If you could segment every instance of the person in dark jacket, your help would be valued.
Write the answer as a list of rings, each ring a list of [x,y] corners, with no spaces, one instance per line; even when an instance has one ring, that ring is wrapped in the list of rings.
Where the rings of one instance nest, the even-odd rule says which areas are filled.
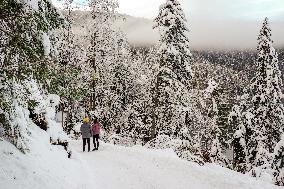
[[[100,134],[101,126],[97,119],[98,118],[95,118],[94,123],[91,130],[92,130],[93,140],[94,147],[93,151],[96,150],[98,150],[99,146],[99,142]]]
[[[90,139],[92,135],[91,126],[89,122],[90,122],[89,118],[84,118],[83,120],[83,124],[81,126],[80,130],[82,134],[83,142],[83,153],[85,150],[86,143],[88,143],[88,153],[90,150]]]

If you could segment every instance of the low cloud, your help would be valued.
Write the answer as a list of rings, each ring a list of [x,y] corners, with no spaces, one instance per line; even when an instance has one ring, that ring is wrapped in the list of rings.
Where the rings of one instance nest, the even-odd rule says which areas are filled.
[[[233,4],[231,1],[225,0],[180,0],[186,14],[190,31],[189,36],[191,44],[193,49],[255,49],[257,44],[257,37],[263,21],[265,17],[269,17],[271,23],[272,35],[275,47],[284,47],[284,0],[235,0]],[[133,16],[146,18],[127,17],[125,22],[119,22],[118,25],[127,35],[131,43],[144,45],[149,44],[153,45],[158,43],[159,35],[158,31],[152,29],[153,23],[153,19],[158,13],[159,5],[167,0],[119,0],[120,6],[120,12]],[[86,3],[86,0],[76,0],[76,2]],[[57,2],[59,0],[53,0],[53,2]]]
[[[257,38],[262,22],[244,21],[237,21],[233,20],[229,21],[221,20],[212,20],[192,19],[189,24],[191,29],[190,37],[192,44],[193,48],[207,48],[238,49],[255,49],[257,45]],[[274,47],[284,47],[284,40],[283,36],[284,30],[284,22],[271,22],[272,34],[272,38],[274,41]]]
[[[193,18],[188,21],[190,31],[189,36],[192,49],[255,49],[257,45],[257,38],[262,22],[244,21],[229,21],[214,19],[211,20],[207,19]],[[153,30],[152,27],[153,23],[152,20],[140,18],[127,17],[126,22],[119,22],[119,27],[126,33],[128,38],[131,43],[141,45],[149,44],[153,45],[157,44],[159,38],[159,34],[157,30]],[[272,34],[272,38],[274,41],[274,47],[284,47],[284,36],[283,38],[284,30],[284,22],[271,22]]]
[[[279,47],[284,47],[284,0],[237,0],[233,2],[226,0],[180,0],[188,19],[188,24],[191,31],[189,35],[192,46],[192,48],[199,49],[209,48],[234,49],[255,49],[257,44],[257,36],[261,27],[262,22],[266,16],[270,18],[272,31],[272,37],[274,40],[274,46]],[[158,32],[152,30],[152,22],[154,15],[158,13],[158,5],[166,0],[151,0],[152,3],[148,1],[135,5],[139,6],[131,11],[140,10],[129,15],[143,16],[142,10],[144,5],[149,8],[145,11],[144,16],[152,19],[146,20],[137,19],[137,24],[133,19],[130,27],[124,27],[125,30],[130,40],[135,43],[145,43],[156,44],[159,37]],[[118,0],[124,2],[123,7],[127,13],[127,8],[131,7],[131,3],[135,4],[137,0]],[[149,5],[152,5],[152,13],[150,10]],[[124,5],[128,1],[129,1],[129,6]]]

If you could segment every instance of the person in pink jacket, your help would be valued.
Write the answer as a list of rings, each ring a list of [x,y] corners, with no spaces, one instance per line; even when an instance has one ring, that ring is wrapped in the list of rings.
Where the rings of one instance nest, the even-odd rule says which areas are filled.
[[[93,151],[96,150],[98,150],[99,146],[99,142],[100,134],[101,126],[96,117],[94,120],[94,125],[93,123],[92,129],[93,141],[94,147]]]

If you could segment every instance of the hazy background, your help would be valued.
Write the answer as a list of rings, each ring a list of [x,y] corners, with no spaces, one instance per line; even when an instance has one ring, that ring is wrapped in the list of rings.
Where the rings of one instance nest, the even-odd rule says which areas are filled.
[[[270,20],[275,47],[284,47],[284,0],[204,0],[181,0],[181,2],[186,14],[190,31],[190,39],[192,44],[192,48],[197,49],[255,49],[257,36],[263,19],[267,16]],[[120,22],[119,25],[126,33],[130,41],[131,42],[137,44],[155,44],[158,39],[158,32],[152,30],[152,19],[158,14],[159,6],[166,0],[119,0],[120,6],[118,12],[140,18],[127,17],[126,22]],[[75,3],[80,5],[80,7],[84,6],[88,4],[86,0],[75,0]],[[59,6],[58,0],[52,0]]]

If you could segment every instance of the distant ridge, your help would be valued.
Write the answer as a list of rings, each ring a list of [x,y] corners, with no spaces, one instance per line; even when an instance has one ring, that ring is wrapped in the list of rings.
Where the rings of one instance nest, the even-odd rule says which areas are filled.
[[[128,39],[129,43],[135,46],[151,46],[157,44],[159,37],[157,30],[153,30],[152,25],[153,27],[153,21],[149,19],[143,18],[134,17],[129,15],[123,14],[121,14],[121,18],[117,20],[114,24],[117,28],[122,30],[126,35]],[[76,36],[77,35],[82,37],[85,35],[87,35],[88,29],[91,24],[92,18],[89,9],[73,9],[72,14],[71,16],[73,21],[73,25],[72,28]],[[62,8],[61,10],[64,16],[66,14]]]

